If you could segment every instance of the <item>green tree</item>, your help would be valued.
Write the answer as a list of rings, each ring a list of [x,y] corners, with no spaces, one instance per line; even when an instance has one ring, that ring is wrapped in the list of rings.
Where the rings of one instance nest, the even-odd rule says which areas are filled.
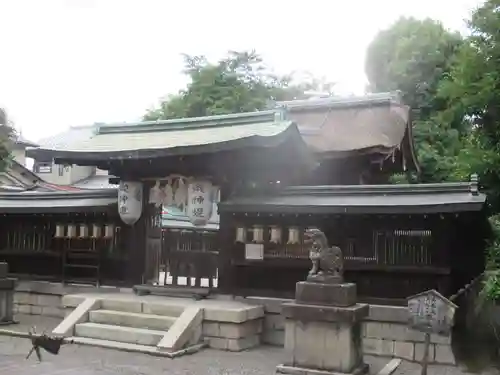
[[[414,134],[417,152],[422,169],[421,182],[438,182],[450,179],[456,154],[461,148],[460,142],[461,120],[451,119],[449,113],[445,114],[440,112],[446,108],[446,99],[437,95],[441,80],[449,73],[454,58],[463,42],[460,34],[449,32],[440,23],[431,19],[419,20],[412,18],[401,18],[389,28],[378,33],[368,47],[365,68],[369,83],[368,89],[373,92],[401,91],[404,103],[410,106],[414,123]]]
[[[253,51],[249,52],[238,52],[230,51],[227,56],[216,63],[211,63],[203,56],[184,56],[185,64],[184,73],[188,76],[190,81],[186,89],[162,99],[157,107],[149,110],[144,116],[144,120],[153,120],[249,112],[266,108],[271,101],[289,100],[303,97],[305,91],[320,88],[332,93],[333,84],[313,77],[299,84],[294,84],[292,75],[281,77],[271,73],[260,56]]]
[[[437,110],[442,109],[444,102],[435,96],[440,81],[444,75],[449,72],[452,59],[463,42],[460,34],[450,32],[444,28],[442,24],[431,19],[419,20],[412,18],[401,18],[389,28],[378,33],[368,47],[365,65],[365,69],[369,82],[369,90],[374,92],[401,90],[404,102],[411,107],[415,120],[427,119]]]
[[[3,171],[9,164],[11,159],[10,156],[10,148],[14,132],[10,122],[9,122],[6,111],[0,107],[0,171]]]
[[[464,138],[464,146],[457,156],[455,173],[460,179],[472,173],[479,173],[480,182],[488,193],[490,203],[494,212],[500,212],[500,56],[500,0],[488,0],[473,13],[468,23],[470,34],[465,45],[461,49],[446,80],[442,82],[439,95],[448,102],[448,107],[443,113],[449,118],[461,118],[463,127],[467,132]]]

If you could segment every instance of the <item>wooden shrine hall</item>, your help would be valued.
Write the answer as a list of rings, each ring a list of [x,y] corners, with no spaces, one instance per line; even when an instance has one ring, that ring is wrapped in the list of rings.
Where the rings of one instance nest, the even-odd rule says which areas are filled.
[[[64,150],[38,148],[32,152],[54,155],[56,163],[94,166],[116,177],[112,182],[120,184],[115,214],[120,218],[120,235],[125,239],[120,250],[125,255],[127,284],[152,288],[206,288],[220,293],[286,296],[291,294],[297,281],[304,279],[309,267],[308,255],[301,245],[304,227],[317,226],[324,230],[332,244],[339,245],[345,253],[347,278],[358,283],[360,296],[366,299],[396,304],[409,295],[433,287],[447,296],[484,268],[483,243],[487,230],[484,212],[485,196],[478,191],[477,181],[461,184],[415,185],[388,185],[388,177],[395,172],[419,172],[414,150],[408,107],[402,104],[398,94],[388,93],[356,98],[337,98],[279,103],[271,110],[257,112],[128,124],[100,125],[95,136],[87,140],[68,145]],[[161,206],[174,206],[183,212],[196,227],[206,224],[218,199],[220,213],[219,232],[209,242],[201,239],[181,244],[173,233],[163,233],[161,226]]]
[[[435,289],[444,295],[450,296],[484,270],[484,240],[490,231],[484,212],[486,196],[478,191],[477,179],[470,183],[395,185],[318,186],[289,187],[275,193],[256,196],[235,196],[220,204],[221,219],[229,223],[223,250],[229,255],[232,266],[232,288],[246,295],[277,295],[290,298],[295,294],[294,286],[310,268],[309,251],[303,245],[302,234],[307,227],[321,227],[331,244],[335,244],[343,250],[345,275],[346,279],[357,283],[358,293],[364,302],[406,304],[406,297],[430,289]],[[247,243],[260,245],[260,252],[248,247]]]
[[[117,189],[91,190],[80,190],[74,189],[65,191],[42,191],[32,190],[12,192],[0,192],[0,259],[8,263],[10,272],[18,278],[70,282],[88,282],[98,284],[103,281],[120,284],[125,281],[126,267],[126,254],[122,252],[124,239],[121,233],[121,223],[117,210]]]

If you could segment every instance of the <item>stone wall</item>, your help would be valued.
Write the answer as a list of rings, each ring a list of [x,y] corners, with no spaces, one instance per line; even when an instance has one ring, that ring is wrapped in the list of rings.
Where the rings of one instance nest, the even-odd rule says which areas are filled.
[[[401,307],[371,305],[368,316],[362,324],[363,348],[365,354],[389,357],[396,357],[412,361],[421,361],[423,354],[424,334],[407,328],[407,308]],[[292,300],[256,297],[247,297],[244,301],[264,306],[265,315],[263,322],[262,342],[271,345],[284,346],[284,331],[285,319],[281,315],[281,304]],[[455,364],[455,358],[451,349],[451,337],[445,337],[431,334],[430,360],[434,363],[447,364]]]
[[[232,351],[238,351],[245,350],[260,345],[263,330],[264,310],[262,306],[243,305],[236,308],[213,308],[205,307],[202,331],[202,335],[203,339],[211,348],[216,349]]]
[[[260,336],[262,332],[262,319],[255,319],[240,323],[235,323],[211,321],[203,320],[202,337],[209,347],[215,349],[233,351],[239,351],[251,348],[259,345],[261,341]]]
[[[14,313],[34,315],[39,315],[62,318],[65,317],[68,312],[62,303],[62,297],[67,294],[94,292],[101,289],[88,285],[64,285],[61,283],[57,283],[33,281],[19,281],[14,294]],[[120,289],[112,287],[106,287],[105,290],[115,291]]]
[[[254,303],[263,306],[264,310],[263,327],[261,338],[262,343],[277,346],[284,346],[285,334],[285,320],[281,313],[281,307],[282,303],[292,301],[287,299],[253,297],[249,297],[243,300],[249,303]]]

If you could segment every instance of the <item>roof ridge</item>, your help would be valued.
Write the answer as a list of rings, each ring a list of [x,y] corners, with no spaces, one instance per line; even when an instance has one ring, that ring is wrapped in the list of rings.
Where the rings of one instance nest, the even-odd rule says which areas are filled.
[[[371,93],[366,95],[344,96],[333,96],[322,98],[301,99],[285,101],[279,101],[275,103],[276,107],[284,107],[289,110],[309,108],[315,108],[328,107],[333,108],[337,107],[366,106],[386,104],[397,104],[402,105],[401,93],[398,90],[393,92]]]
[[[196,129],[214,127],[222,127],[262,123],[279,122],[283,122],[285,118],[282,111],[277,108],[272,110],[260,111],[220,115],[174,119],[154,121],[148,121],[129,123],[103,124],[98,127],[98,134],[137,132],[162,131],[170,131]]]

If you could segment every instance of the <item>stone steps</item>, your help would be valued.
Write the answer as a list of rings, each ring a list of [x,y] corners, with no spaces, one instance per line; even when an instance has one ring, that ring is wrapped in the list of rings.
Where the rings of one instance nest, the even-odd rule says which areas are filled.
[[[232,299],[220,298],[213,298],[209,300],[193,301],[178,298],[139,297],[123,293],[124,294],[89,294],[67,295],[63,297],[63,307],[74,309],[53,331],[54,336],[75,337],[75,343],[99,346],[121,350],[142,352],[161,356],[173,357],[199,350],[205,344],[212,348],[233,351],[240,351],[259,345],[262,329],[263,308]]]
[[[177,317],[162,315],[138,313],[135,313],[123,311],[108,310],[100,309],[100,310],[89,311],[89,321],[93,323],[122,326],[126,327],[147,329],[165,331],[169,329],[173,325],[177,318]]]
[[[79,323],[75,325],[75,336],[96,339],[120,342],[125,343],[150,346],[156,346],[165,335],[167,331],[161,331],[148,329],[127,327],[115,325],[88,322],[86,323]]]

